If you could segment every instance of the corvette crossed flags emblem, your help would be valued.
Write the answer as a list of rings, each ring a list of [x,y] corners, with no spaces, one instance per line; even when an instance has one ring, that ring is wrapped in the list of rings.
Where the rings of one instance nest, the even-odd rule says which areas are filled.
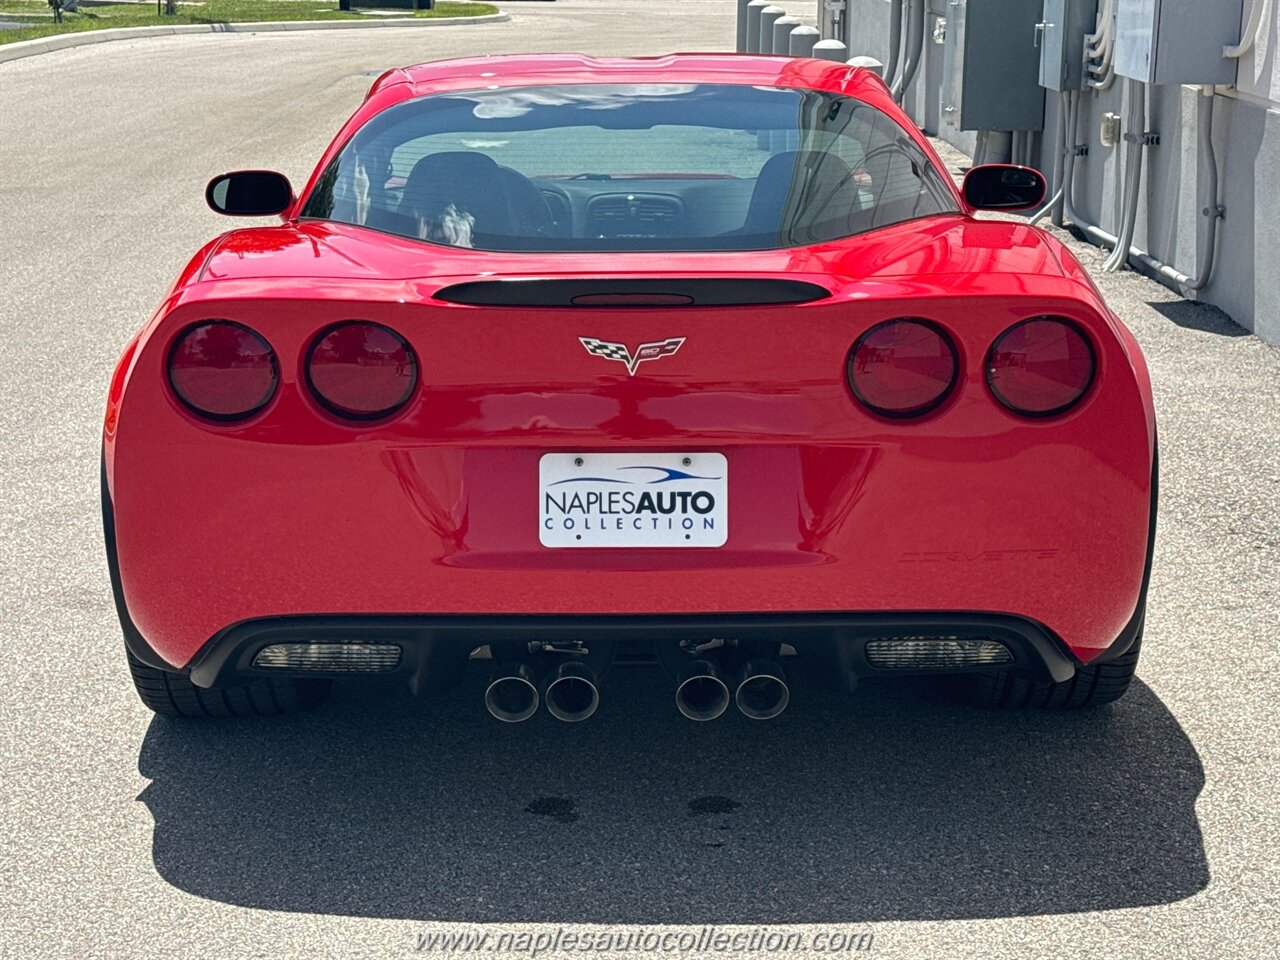
[[[590,354],[621,362],[626,365],[629,375],[634,376],[640,363],[661,358],[675,354],[685,341],[684,337],[669,338],[663,341],[641,343],[633,355],[626,344],[603,341],[587,337],[579,337],[580,342]]]

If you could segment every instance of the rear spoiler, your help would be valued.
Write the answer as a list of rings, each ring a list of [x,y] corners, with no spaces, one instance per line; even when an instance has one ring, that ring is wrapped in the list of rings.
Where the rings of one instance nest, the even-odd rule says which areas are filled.
[[[452,303],[476,306],[533,307],[633,307],[728,306],[805,303],[831,297],[830,291],[819,285],[802,281],[779,279],[727,277],[723,278],[655,278],[511,279],[465,282],[445,287],[434,294],[435,299]]]

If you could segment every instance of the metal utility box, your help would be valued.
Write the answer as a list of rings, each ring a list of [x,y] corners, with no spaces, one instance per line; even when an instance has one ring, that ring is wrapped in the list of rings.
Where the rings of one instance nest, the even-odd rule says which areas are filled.
[[[1236,44],[1240,40],[1243,0],[1117,0],[1115,70],[1119,76],[1152,84],[1228,84],[1236,80],[1237,63],[1222,56],[1223,47]]]
[[[1058,92],[1082,89],[1085,80],[1083,61],[1085,35],[1094,32],[1097,25],[1098,0],[1044,0],[1042,21],[1037,28],[1039,33],[1040,67],[1039,82],[1041,86]]]
[[[1040,55],[1036,45],[1042,6],[1031,0],[951,0],[947,11],[941,101],[941,123],[963,130],[1027,131],[1043,129],[1044,89],[1038,84]]]

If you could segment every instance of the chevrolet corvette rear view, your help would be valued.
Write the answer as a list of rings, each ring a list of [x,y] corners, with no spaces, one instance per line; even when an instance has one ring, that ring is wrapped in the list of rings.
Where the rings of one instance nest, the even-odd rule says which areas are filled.
[[[1023,221],[974,214],[1032,208],[1044,195],[1044,178],[1025,166],[975,166],[960,189],[873,72],[828,61],[704,53],[620,60],[558,54],[444,61],[390,71],[379,78],[298,191],[280,174],[252,169],[214,177],[205,196],[219,213],[280,219],[228,231],[201,248],[123,354],[110,387],[103,440],[103,505],[110,571],[132,676],[143,701],[159,714],[194,717],[284,712],[318,703],[335,678],[398,676],[417,693],[445,691],[471,667],[489,672],[483,702],[497,719],[586,721],[601,703],[601,679],[612,666],[653,659],[669,671],[675,706],[692,720],[778,717],[805,683],[940,673],[969,699],[992,706],[1088,706],[1123,695],[1138,661],[1155,526],[1157,461],[1153,395],[1139,348],[1063,244]]]

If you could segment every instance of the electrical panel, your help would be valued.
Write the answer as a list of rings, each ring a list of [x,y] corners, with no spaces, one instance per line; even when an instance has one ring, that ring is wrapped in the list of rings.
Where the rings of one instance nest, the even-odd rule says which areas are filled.
[[[941,123],[963,130],[1029,131],[1043,129],[1044,91],[1039,84],[1040,52],[1037,48],[1042,9],[1039,3],[1024,0],[950,0],[946,20],[941,109]]]
[[[1098,0],[1044,0],[1042,21],[1037,25],[1040,54],[1040,86],[1059,92],[1082,89],[1085,80],[1083,59],[1085,35],[1096,31]]]
[[[1117,75],[1151,84],[1227,84],[1236,81],[1237,61],[1222,57],[1223,47],[1235,44],[1240,38],[1243,0],[1117,0],[1114,64]]]

